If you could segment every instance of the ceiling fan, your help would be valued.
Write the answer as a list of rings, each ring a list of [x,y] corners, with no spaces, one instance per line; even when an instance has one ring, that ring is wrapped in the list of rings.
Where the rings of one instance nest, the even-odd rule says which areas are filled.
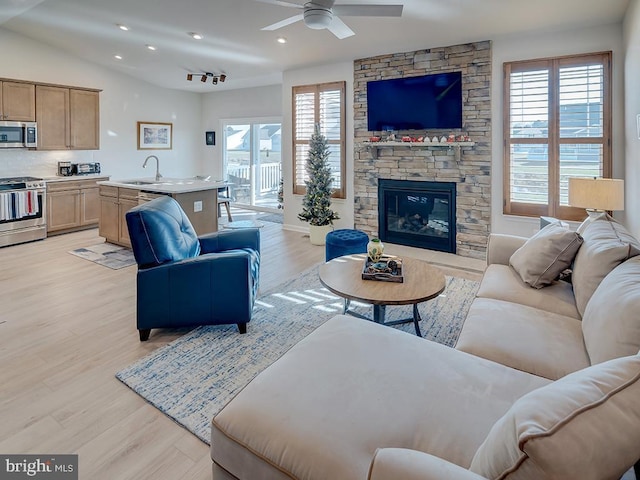
[[[261,30],[273,31],[302,20],[310,29],[327,29],[339,39],[343,39],[355,34],[338,16],[364,16],[387,17],[401,17],[404,5],[351,4],[342,4],[334,5],[335,0],[313,0],[301,5],[284,0],[255,0],[259,2],[304,10],[301,13],[263,28]]]

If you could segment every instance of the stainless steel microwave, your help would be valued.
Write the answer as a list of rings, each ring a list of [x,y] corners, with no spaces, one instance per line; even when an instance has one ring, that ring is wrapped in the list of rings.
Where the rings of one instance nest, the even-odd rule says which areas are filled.
[[[36,122],[0,121],[0,148],[37,148],[37,126]]]

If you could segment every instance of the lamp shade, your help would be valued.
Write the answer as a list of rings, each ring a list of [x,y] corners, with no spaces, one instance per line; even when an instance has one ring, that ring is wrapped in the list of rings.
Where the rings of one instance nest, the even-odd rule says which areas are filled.
[[[574,207],[581,207],[586,209],[603,210],[624,210],[624,181],[620,179],[590,178],[585,178],[569,177],[569,204]]]

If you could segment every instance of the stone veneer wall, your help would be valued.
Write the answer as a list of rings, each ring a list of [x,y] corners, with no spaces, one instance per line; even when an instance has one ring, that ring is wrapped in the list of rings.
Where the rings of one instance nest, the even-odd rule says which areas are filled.
[[[354,96],[354,129],[355,133],[354,174],[355,227],[373,236],[378,236],[378,213],[377,184],[378,178],[405,180],[457,182],[457,226],[456,249],[459,255],[484,259],[490,227],[491,181],[491,41],[473,43],[379,56],[355,61]],[[454,130],[400,131],[397,135],[440,137],[451,133],[468,135],[476,145],[462,148],[460,160],[456,161],[454,153],[443,147],[385,147],[379,149],[377,160],[363,142],[375,133],[367,131],[367,98],[366,85],[368,81],[430,74],[451,71],[462,71],[463,128]]]

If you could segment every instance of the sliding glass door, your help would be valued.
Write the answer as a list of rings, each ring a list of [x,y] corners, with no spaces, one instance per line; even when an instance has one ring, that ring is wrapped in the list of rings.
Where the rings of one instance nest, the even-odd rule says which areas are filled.
[[[276,211],[278,205],[277,196],[282,171],[281,164],[281,125],[278,121],[273,123],[248,121],[244,123],[227,122],[224,126],[224,159],[225,177],[231,185],[230,192],[233,202],[241,206],[247,206],[262,210]]]

